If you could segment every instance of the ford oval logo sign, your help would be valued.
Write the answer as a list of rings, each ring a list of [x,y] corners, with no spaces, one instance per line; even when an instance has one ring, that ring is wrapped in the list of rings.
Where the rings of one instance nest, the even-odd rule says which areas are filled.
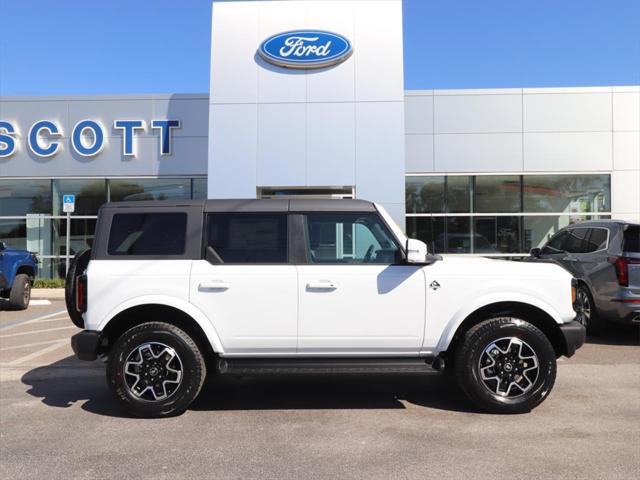
[[[259,55],[269,63],[282,67],[303,69],[316,68],[322,68],[340,63],[348,58],[353,52],[352,46],[348,39],[340,35],[331,32],[319,30],[298,30],[280,33],[272,36],[263,41],[259,48]]]

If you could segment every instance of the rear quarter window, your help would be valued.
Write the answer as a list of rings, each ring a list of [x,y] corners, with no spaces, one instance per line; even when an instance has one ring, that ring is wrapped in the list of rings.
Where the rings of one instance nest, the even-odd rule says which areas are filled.
[[[632,225],[627,228],[624,233],[623,251],[631,253],[640,253],[640,225]]]
[[[131,213],[115,214],[112,219],[108,244],[108,255],[113,256],[135,256],[182,255],[185,251],[185,242],[187,219],[186,213]]]

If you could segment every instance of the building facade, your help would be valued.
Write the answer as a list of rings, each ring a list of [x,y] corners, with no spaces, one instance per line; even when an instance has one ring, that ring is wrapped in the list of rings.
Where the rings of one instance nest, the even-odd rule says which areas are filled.
[[[398,0],[288,0],[280,1],[216,2],[213,8],[211,87],[209,94],[140,95],[52,97],[0,97],[0,242],[40,253],[44,276],[55,277],[64,274],[66,247],[66,217],[62,212],[62,194],[76,194],[76,211],[71,215],[69,246],[71,254],[91,244],[97,211],[102,202],[123,200],[308,196],[366,198],[383,204],[410,235],[424,240],[435,252],[503,256],[525,255],[564,225],[586,219],[613,217],[640,222],[640,86],[584,88],[403,91],[402,3]],[[336,63],[315,68],[291,68],[268,62],[259,52],[268,37],[295,31],[294,37],[310,38],[308,32],[334,32],[350,44],[353,49]]]

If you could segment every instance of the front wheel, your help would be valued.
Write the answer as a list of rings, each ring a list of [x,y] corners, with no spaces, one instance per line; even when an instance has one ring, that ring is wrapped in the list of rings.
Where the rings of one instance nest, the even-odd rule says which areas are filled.
[[[197,396],[203,384],[206,374],[206,367],[202,354],[192,338],[182,330],[175,326],[164,322],[149,322],[134,327],[124,333],[116,342],[109,356],[107,367],[107,381],[113,393],[127,412],[140,417],[163,417],[177,415],[183,413]]]
[[[554,385],[556,374],[556,358],[554,349],[546,335],[535,326],[525,321],[509,317],[500,317],[484,321],[467,331],[455,354],[455,372],[458,383],[467,396],[482,409],[496,413],[523,413],[531,411],[547,397]]]
[[[29,276],[25,274],[18,274],[15,278],[9,295],[10,305],[13,309],[22,310],[27,309],[30,302],[31,292],[31,280]]]

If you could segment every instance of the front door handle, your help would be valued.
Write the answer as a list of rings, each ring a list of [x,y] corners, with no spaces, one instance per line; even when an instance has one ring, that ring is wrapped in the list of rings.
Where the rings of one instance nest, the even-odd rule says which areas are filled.
[[[338,285],[334,282],[327,280],[322,280],[318,281],[315,281],[307,283],[307,289],[314,290],[334,290],[338,288]]]
[[[214,280],[210,281],[203,282],[198,285],[198,289],[201,290],[211,291],[220,290],[225,290],[229,289],[231,285],[227,282],[222,280]]]

